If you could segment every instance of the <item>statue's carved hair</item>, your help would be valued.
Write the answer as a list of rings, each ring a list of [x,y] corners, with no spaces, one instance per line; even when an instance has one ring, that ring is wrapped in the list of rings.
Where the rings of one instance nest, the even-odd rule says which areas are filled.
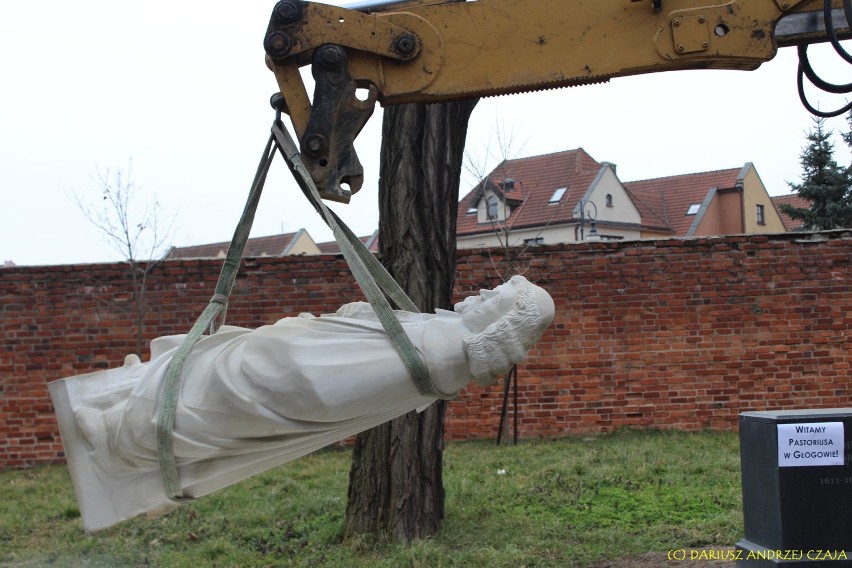
[[[549,319],[544,318],[538,305],[534,286],[523,279],[523,285],[517,290],[513,308],[498,320],[479,333],[467,335],[463,341],[470,371],[479,385],[486,386],[493,383],[499,375],[507,373],[512,365],[523,360],[549,323]]]

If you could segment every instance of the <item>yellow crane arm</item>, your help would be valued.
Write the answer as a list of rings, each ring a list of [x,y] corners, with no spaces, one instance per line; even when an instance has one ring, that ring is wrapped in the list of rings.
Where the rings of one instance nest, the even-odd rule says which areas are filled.
[[[826,40],[823,0],[482,0],[453,2],[428,0],[389,1],[361,4],[345,8],[298,0],[282,0],[276,3],[264,41],[268,65],[274,73],[309,168],[324,197],[346,202],[360,186],[360,167],[351,144],[368,118],[376,101],[386,105],[416,102],[435,102],[596,83],[622,76],[686,69],[729,69],[752,70],[774,57],[779,46],[805,44]],[[302,83],[299,68],[311,62],[316,85],[313,102]],[[841,25],[834,26],[844,35],[849,31],[842,13],[843,0],[834,0],[832,17],[840,17]],[[356,93],[360,87],[368,94],[359,98]]]

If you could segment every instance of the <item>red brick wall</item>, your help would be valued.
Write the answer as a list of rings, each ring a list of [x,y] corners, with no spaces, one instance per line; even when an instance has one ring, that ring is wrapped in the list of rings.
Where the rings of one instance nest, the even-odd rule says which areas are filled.
[[[550,437],[620,428],[735,429],[738,413],[744,410],[850,406],[850,327],[852,310],[852,239],[840,232],[824,234],[828,240],[802,242],[803,234],[540,246],[510,263],[548,288],[557,303],[557,318],[519,372],[519,429],[521,437]],[[135,348],[135,329],[130,311],[126,267],[119,263],[77,266],[8,268],[0,270],[0,330],[4,339],[0,352],[0,467],[18,467],[61,459],[62,449],[45,385],[50,380],[121,364],[124,355]],[[235,285],[227,322],[252,328],[301,311],[324,313],[353,298],[354,283],[343,261],[329,256],[246,260]],[[174,261],[157,265],[151,277],[146,337],[186,332],[212,293],[220,265],[218,261]],[[501,385],[487,389],[469,388],[449,406],[446,426],[448,439],[495,437],[502,400]],[[499,283],[494,268],[509,265],[497,250],[459,252],[456,290],[459,297]]]
[[[58,430],[45,384],[56,379],[121,365],[126,354],[136,351],[136,328],[131,310],[127,266],[122,264],[8,268],[0,270],[0,332],[4,339],[0,351],[0,467],[17,467],[52,461],[63,455]],[[352,297],[353,281],[344,262],[330,257],[293,257],[270,259],[252,259],[244,261],[232,293],[226,323],[254,328],[303,311],[327,313]],[[158,264],[151,272],[148,298],[151,308],[146,321],[145,338],[187,332],[212,295],[222,261],[171,261]]]
[[[852,406],[852,336],[852,239],[847,231],[820,242],[801,242],[805,236],[795,234],[577,245],[539,250],[529,262],[528,276],[545,282],[556,301],[558,317],[537,348],[519,370],[520,436],[527,437],[609,431],[620,427],[689,429],[736,429],[739,412],[750,410]],[[470,389],[462,401],[451,404],[446,434],[454,439],[496,435],[502,392],[499,388]],[[485,278],[491,261],[475,253],[459,259],[459,286],[469,288]]]

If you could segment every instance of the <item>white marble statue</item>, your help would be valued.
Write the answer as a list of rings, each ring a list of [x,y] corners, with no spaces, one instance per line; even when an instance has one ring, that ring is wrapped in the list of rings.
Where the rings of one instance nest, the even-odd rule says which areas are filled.
[[[196,498],[427,405],[435,399],[420,395],[369,304],[358,302],[343,305],[335,315],[290,317],[255,330],[226,326],[195,344],[183,367],[174,431],[174,452],[184,496]],[[169,363],[183,335],[157,338],[151,343],[151,361],[143,364],[136,356],[127,356],[124,367],[60,380],[49,384],[85,529],[98,530],[142,513],[159,514],[177,506],[165,496],[158,464],[155,430],[160,389]],[[435,314],[397,313],[398,319],[427,366],[438,391],[454,395],[472,379],[488,385],[524,357],[554,317],[554,305],[548,293],[518,275],[506,283],[456,304],[453,312],[440,310]]]

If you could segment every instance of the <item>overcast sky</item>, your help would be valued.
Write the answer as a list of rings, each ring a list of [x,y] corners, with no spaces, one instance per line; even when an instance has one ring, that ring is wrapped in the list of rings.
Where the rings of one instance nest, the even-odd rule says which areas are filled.
[[[273,118],[267,99],[277,89],[272,73],[265,68],[262,42],[274,0],[244,0],[240,2],[201,1],[48,0],[0,2],[0,187],[5,198],[0,211],[0,260],[25,265],[119,261],[98,230],[85,219],[70,197],[75,193],[98,200],[97,171],[132,168],[133,181],[148,195],[155,195],[165,215],[175,214],[175,246],[230,240]],[[799,157],[812,119],[798,101],[795,88],[796,54],[789,48],[754,72],[681,72],[612,80],[607,84],[481,100],[469,125],[468,152],[489,169],[499,160],[495,131],[509,134],[512,157],[522,157],[582,147],[596,159],[615,163],[623,181],[735,167],[752,161],[771,195],[790,193],[787,182],[800,180]],[[252,233],[253,237],[306,229],[317,242],[332,239],[279,161],[274,166]],[[358,234],[371,234],[378,222],[376,189],[381,111],[377,111],[359,138],[357,148],[366,172],[365,186],[349,206],[333,206]],[[816,67],[837,82],[849,82],[849,71],[830,50],[820,49],[814,57]],[[848,164],[848,153],[837,140],[837,160]],[[843,118],[828,122],[835,131],[847,129]],[[468,175],[462,181],[463,194],[477,181]],[[814,97],[826,109],[840,103]]]

